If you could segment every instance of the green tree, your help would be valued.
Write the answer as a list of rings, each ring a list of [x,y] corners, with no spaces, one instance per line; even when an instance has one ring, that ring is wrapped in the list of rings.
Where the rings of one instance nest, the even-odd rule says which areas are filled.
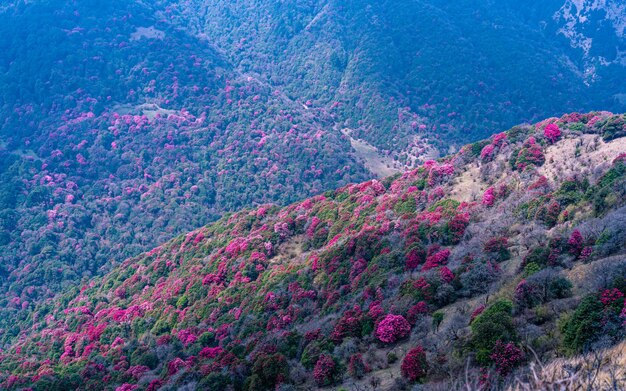
[[[508,342],[516,342],[517,338],[515,327],[513,323],[512,312],[513,304],[507,300],[498,300],[489,307],[472,322],[471,327],[472,332],[471,347],[475,351],[477,361],[481,364],[485,365],[489,363],[491,352],[497,341]]]

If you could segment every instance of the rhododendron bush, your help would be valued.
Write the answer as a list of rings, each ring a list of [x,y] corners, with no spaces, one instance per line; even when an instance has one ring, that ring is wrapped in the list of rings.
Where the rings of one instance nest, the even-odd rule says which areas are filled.
[[[393,343],[408,336],[410,332],[411,327],[407,320],[402,316],[389,314],[380,321],[376,329],[376,335],[379,340],[385,343]]]
[[[402,375],[409,380],[415,382],[423,379],[426,377],[428,369],[428,363],[426,358],[426,354],[422,346],[418,346],[409,351],[402,361],[401,368]]]
[[[314,370],[313,375],[315,380],[319,386],[324,386],[328,385],[332,383],[335,370],[335,363],[332,357],[325,355],[321,355],[316,364]]]
[[[502,341],[498,340],[495,345],[492,353],[490,357],[493,361],[497,371],[501,376],[505,376],[516,366],[523,360],[524,356],[523,352],[515,345],[511,343],[503,343]]]
[[[552,143],[556,142],[559,137],[561,136],[561,132],[558,126],[558,125],[552,123],[547,125],[544,130],[544,136]]]

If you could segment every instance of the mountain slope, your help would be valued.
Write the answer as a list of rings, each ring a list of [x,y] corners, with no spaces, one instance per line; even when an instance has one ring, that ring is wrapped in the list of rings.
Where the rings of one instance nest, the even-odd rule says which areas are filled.
[[[624,110],[623,66],[611,50],[624,51],[619,9],[614,2],[525,2],[446,2],[438,0],[404,2],[357,0],[347,1],[193,1],[175,2],[38,0],[34,1],[5,1],[0,8],[0,151],[0,294],[19,299],[26,312],[41,298],[50,297],[66,287],[105,273],[119,262],[235,210],[268,202],[286,204],[330,189],[409,168],[513,124],[582,109]],[[568,36],[593,38],[593,50],[582,52]],[[0,308],[0,327],[7,321],[13,309]],[[572,10],[580,5],[585,7],[571,26]],[[594,78],[585,77],[587,67],[594,66]]]
[[[267,85],[234,69],[223,55],[210,44],[155,16],[155,7],[142,2],[92,0],[76,2],[39,1],[22,3],[1,12],[0,108],[0,295],[23,297],[24,309],[42,297],[48,297],[66,286],[103,273],[115,264],[240,207],[269,202],[288,203],[340,185],[367,179],[370,175],[351,153],[349,141],[332,128],[333,120],[314,109],[306,110]]]
[[[103,277],[36,306],[28,318],[18,320],[1,334],[5,345],[0,361],[0,376],[3,388],[86,389],[105,385],[111,389],[176,389],[183,387],[206,389],[274,389],[277,383],[303,389],[340,384],[351,388],[366,381],[390,388],[389,374],[403,373],[408,379],[432,382],[449,382],[465,371],[466,359],[496,372],[482,379],[493,383],[529,358],[530,347],[542,358],[553,358],[561,349],[572,354],[588,348],[614,343],[624,337],[626,245],[626,116],[602,112],[548,119],[533,126],[519,126],[487,140],[463,147],[458,153],[397,176],[343,187],[286,207],[266,206],[230,215],[127,261]],[[598,320],[585,329],[575,327],[583,317]],[[22,299],[14,298],[9,305],[19,308]]]
[[[606,28],[620,17],[618,2],[581,1],[574,4],[560,0],[519,2],[515,1],[405,1],[333,0],[268,2],[264,0],[246,1],[187,1],[167,2],[167,16],[192,29],[221,47],[236,67],[271,83],[294,99],[310,106],[327,108],[344,126],[355,129],[355,135],[394,156],[426,143],[435,145],[445,153],[452,142],[457,146],[485,137],[500,129],[524,122],[533,122],[557,113],[604,108],[622,111],[625,105],[614,98],[626,91],[623,79],[624,65],[615,60],[615,51],[624,48],[623,30]],[[588,37],[591,33],[595,40],[591,56],[580,49],[573,36]],[[568,10],[578,5],[585,8],[573,26]]]

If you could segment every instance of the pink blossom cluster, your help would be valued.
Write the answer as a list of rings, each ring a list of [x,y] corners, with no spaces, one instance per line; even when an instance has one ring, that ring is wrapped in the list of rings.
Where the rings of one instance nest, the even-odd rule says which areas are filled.
[[[419,317],[429,312],[428,305],[425,301],[421,301],[411,307],[407,313],[407,319],[410,324],[415,324]]]
[[[484,193],[482,197],[482,204],[488,206],[488,207],[493,205],[495,201],[495,198],[494,191],[493,187],[489,187]]]
[[[210,359],[216,358],[216,357],[224,351],[221,347],[205,347],[199,352],[199,356],[203,358]]]
[[[624,294],[618,289],[616,288],[612,288],[614,289],[606,289],[601,292],[601,296],[600,299],[601,303],[605,306],[609,306],[618,301],[620,301],[624,298]]]
[[[168,370],[168,374],[171,376],[177,373],[182,369],[187,367],[188,363],[182,359],[178,357],[169,362],[167,365]]]
[[[197,337],[193,331],[188,329],[183,329],[178,332],[178,338],[185,347],[196,342],[197,338]]]
[[[555,143],[561,135],[561,131],[557,124],[551,123],[546,126],[544,130],[544,135],[551,143]]]
[[[427,257],[426,261],[422,267],[421,271],[427,271],[447,264],[450,254],[450,250],[446,249],[443,249]]]
[[[322,386],[330,384],[334,375],[335,369],[335,363],[332,357],[323,353],[318,359],[314,368],[313,375],[316,382],[319,386]]]
[[[524,358],[523,352],[514,344],[510,342],[509,343],[505,343],[500,340],[497,340],[490,357],[494,364],[497,372],[502,376],[508,375],[514,367],[518,365]]]
[[[376,335],[379,340],[385,343],[393,343],[408,336],[410,334],[411,328],[410,324],[403,316],[399,315],[387,314],[379,323],[376,330]]]
[[[582,252],[584,244],[584,239],[580,231],[576,229],[575,229],[570,236],[568,240],[568,244],[570,248],[570,253],[571,253],[577,256]]]
[[[428,365],[425,352],[422,346],[417,346],[409,351],[403,360],[401,364],[401,372],[404,377],[413,382],[419,381],[425,377],[427,373],[428,369]]]
[[[453,272],[448,268],[448,267],[444,266],[440,269],[440,277],[442,281],[449,284],[450,283],[454,280],[455,276]]]
[[[381,305],[379,301],[375,301],[370,304],[370,305],[368,309],[368,315],[371,319],[376,320],[377,320],[383,316],[385,312]]]
[[[429,299],[431,296],[431,284],[428,283],[424,277],[420,277],[412,284],[415,289],[419,291],[422,296],[426,299]]]
[[[492,144],[487,144],[481,151],[480,156],[482,160],[487,161],[485,160],[490,160],[493,156],[494,151],[496,147]]]

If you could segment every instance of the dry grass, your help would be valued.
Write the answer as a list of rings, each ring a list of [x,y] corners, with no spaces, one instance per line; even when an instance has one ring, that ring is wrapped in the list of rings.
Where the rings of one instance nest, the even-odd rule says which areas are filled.
[[[558,178],[568,178],[577,175],[588,175],[592,173],[596,167],[603,165],[610,165],[613,160],[621,153],[626,151],[626,138],[619,138],[606,143],[598,135],[581,135],[580,137],[565,139],[553,145],[548,147],[545,153],[546,163],[538,169],[540,174],[546,176],[549,180],[554,182]]]
[[[351,137],[349,129],[343,129],[342,133],[349,138],[350,143],[354,151],[355,156],[362,161],[365,167],[371,172],[379,178],[385,178],[401,171],[406,167],[399,167],[397,163],[392,159],[380,154],[377,148],[362,140],[358,140]]]
[[[604,352],[593,352],[570,359],[558,359],[546,365],[540,364],[538,360],[530,365],[529,372],[524,379],[517,378],[511,385],[506,388],[507,391],[552,390],[557,391],[583,390],[596,391],[612,390],[617,391],[626,390],[626,342]]]

